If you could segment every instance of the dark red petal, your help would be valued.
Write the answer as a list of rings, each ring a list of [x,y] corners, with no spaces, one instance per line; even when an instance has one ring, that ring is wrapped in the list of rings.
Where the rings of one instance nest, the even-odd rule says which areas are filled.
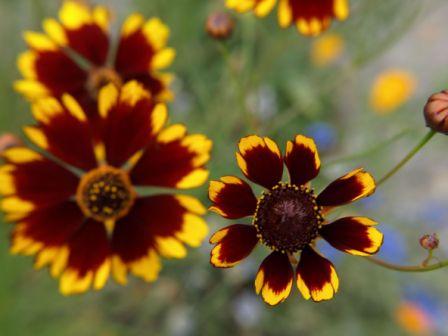
[[[297,267],[297,285],[304,298],[307,300],[311,298],[314,301],[330,300],[338,290],[339,282],[336,272],[332,263],[315,251],[312,247],[307,247],[302,251],[299,263]]]
[[[115,62],[115,68],[125,76],[134,75],[142,73],[146,73],[150,70],[151,62],[155,52],[153,48],[145,36],[142,30],[140,29],[130,34],[121,37]]]
[[[182,196],[161,195],[142,198],[138,199],[129,214],[125,217],[117,222],[113,235],[113,247],[114,253],[120,256],[124,263],[128,263],[136,260],[148,254],[149,249],[156,248],[163,255],[168,255],[174,257],[183,257],[186,252],[181,240],[191,245],[198,245],[194,243],[201,241],[208,231],[204,230],[204,224],[202,220],[194,214],[188,211],[192,211]],[[162,244],[162,240],[167,242],[168,247]],[[167,251],[167,248],[172,250]]]
[[[38,51],[35,63],[35,68],[37,80],[42,83],[51,91],[54,96],[58,97],[65,93],[67,93],[75,95],[81,91],[83,91],[87,78],[87,73],[82,69],[61,50],[54,51]]]
[[[238,165],[248,179],[269,189],[276,185],[281,179],[283,171],[283,162],[281,153],[276,144],[270,138],[262,138],[258,136],[249,136],[241,139],[238,145],[239,149],[237,156]]]
[[[294,141],[288,141],[287,146],[286,153],[284,160],[289,172],[291,183],[297,185],[303,185],[315,178],[319,174],[320,166],[320,161],[316,145],[312,139],[305,137],[301,135],[297,135]]]
[[[214,203],[210,210],[214,211],[222,216],[226,218],[233,219],[254,215],[257,204],[257,200],[250,186],[242,180],[233,176],[225,176],[227,177],[222,177],[220,181],[211,181],[209,188],[209,198]]]
[[[161,95],[167,88],[167,84],[163,81],[162,77],[158,76],[154,74],[151,74],[147,72],[138,73],[127,75],[123,74],[124,81],[136,80],[144,86],[146,90],[150,92],[152,97],[157,101],[165,101],[165,99],[159,99],[159,95]]]
[[[210,239],[210,243],[217,245],[212,249],[210,262],[213,266],[222,268],[233,267],[249,255],[259,241],[255,227],[251,225],[235,224],[222,229],[216,232]]]
[[[75,202],[67,201],[42,209],[38,209],[23,219],[18,226],[19,230],[13,233],[12,241],[14,242],[16,234],[42,244],[47,248],[52,247],[60,247],[68,243],[69,238],[81,227],[84,220],[84,216]]]
[[[375,182],[372,176],[362,169],[357,169],[339,178],[330,184],[325,190],[321,192],[317,198],[317,203],[322,206],[331,207],[343,205],[371,195],[375,190]]]
[[[381,246],[383,241],[383,234],[373,227],[377,223],[365,217],[344,217],[328,225],[323,226],[319,234],[330,243],[334,247],[342,251],[352,254],[365,256],[375,254]]]
[[[165,106],[155,104],[146,91],[136,82],[129,82],[122,88],[120,98],[117,103],[112,106],[108,112],[103,127],[103,139],[106,149],[106,156],[108,164],[119,167],[125,163],[137,152],[145,147],[149,142],[153,141],[155,136],[166,121],[167,115]],[[133,96],[128,99],[126,96]]]
[[[286,254],[274,251],[267,257],[265,259],[261,265],[257,274],[255,282],[255,287],[257,294],[261,294],[264,301],[270,305],[276,305],[284,301],[289,296],[292,287],[293,277],[294,276],[292,267]]]
[[[284,28],[294,24],[300,33],[310,36],[314,36],[318,35],[327,29],[330,25],[333,18],[343,20],[347,18],[349,14],[349,0],[316,0],[312,1],[308,0],[280,0],[279,2],[278,17],[280,26]]]
[[[154,246],[155,242],[149,228],[148,222],[151,216],[150,214],[146,214],[145,217],[140,217],[143,210],[142,203],[138,199],[130,213],[125,217],[116,223],[112,238],[112,247],[113,253],[117,255],[126,263],[128,263],[140,259],[148,254],[148,250]]]
[[[334,16],[334,4],[335,0],[316,0],[312,1],[306,0],[288,0],[291,8],[294,21],[298,20],[302,18],[310,21],[314,18],[321,20],[325,18]]]
[[[139,160],[131,172],[131,178],[134,184],[139,185],[146,185],[186,189],[196,187],[204,183],[208,177],[208,171],[204,169],[205,164],[208,162],[212,145],[211,141],[203,135],[185,135],[185,127],[178,125],[174,125],[162,132],[157,140],[148,145],[143,155]]]
[[[40,155],[25,148],[13,148],[4,153],[5,158],[12,168],[4,170],[5,177],[10,180],[13,187],[12,193],[5,196],[16,196],[25,201],[28,201],[36,205],[36,207],[41,207],[62,202],[75,195],[77,187],[79,182],[79,178],[61,166]],[[30,157],[30,160],[24,161],[24,150],[30,153],[35,153],[35,158]],[[20,161],[16,161],[16,156],[21,156]]]
[[[81,277],[87,274],[88,272],[97,270],[105,261],[109,255],[109,243],[106,229],[103,223],[97,222],[89,218],[70,240],[68,245],[70,253],[67,265],[68,269],[76,270]]]
[[[95,24],[85,24],[77,29],[65,29],[69,47],[97,66],[101,66],[105,64],[108,55],[109,47],[109,38],[102,28]]]
[[[88,122],[84,113],[78,102],[68,95],[64,95],[62,99],[63,103],[58,101],[53,98],[45,98],[34,104],[34,114],[39,123],[38,129],[43,133],[46,143],[42,144],[39,139],[37,141],[28,131],[27,133],[30,139],[63,161],[80,169],[89,170],[96,167],[97,163],[93,148],[93,136]]]

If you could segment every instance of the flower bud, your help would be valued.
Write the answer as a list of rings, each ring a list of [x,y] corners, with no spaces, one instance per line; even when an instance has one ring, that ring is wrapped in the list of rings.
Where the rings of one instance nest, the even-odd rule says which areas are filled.
[[[13,147],[17,147],[23,145],[23,142],[16,136],[10,133],[5,133],[1,135],[0,136],[0,153],[1,153],[8,149]]]
[[[421,246],[425,249],[429,251],[431,251],[439,247],[439,239],[436,233],[433,234],[427,234],[421,237],[419,241]]]
[[[222,40],[228,39],[232,35],[235,24],[234,20],[233,20],[229,14],[222,12],[217,12],[209,15],[206,22],[206,31],[212,38]]]
[[[424,108],[424,116],[426,121],[426,125],[433,130],[440,133],[448,134],[448,89],[443,91],[432,95],[428,100]]]

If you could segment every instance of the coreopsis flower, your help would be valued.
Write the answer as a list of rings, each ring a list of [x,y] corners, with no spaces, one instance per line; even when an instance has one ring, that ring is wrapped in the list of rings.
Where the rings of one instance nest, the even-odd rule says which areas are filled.
[[[18,57],[18,68],[24,78],[15,83],[15,89],[31,100],[49,96],[59,98],[65,93],[72,95],[80,102],[88,117],[97,117],[96,100],[100,88],[106,84],[113,83],[118,86],[133,79],[143,83],[154,99],[161,102],[171,99],[172,94],[168,88],[172,75],[160,71],[171,64],[175,56],[175,50],[166,46],[170,32],[168,27],[158,18],[152,18],[146,21],[141,14],[132,14],[123,22],[117,49],[111,48],[110,22],[108,9],[102,6],[92,8],[80,1],[66,0],[59,11],[59,19],[47,19],[43,21],[43,28],[45,33],[26,31],[24,37],[29,49]]]
[[[340,58],[344,51],[344,46],[345,44],[343,39],[340,35],[336,34],[326,34],[314,40],[310,52],[311,56],[311,60],[314,65],[318,67],[325,67],[334,63]]]
[[[292,25],[296,27],[301,34],[309,36],[314,36],[318,35],[327,29],[330,25],[333,18],[340,20],[345,20],[349,14],[349,5],[348,0],[278,0],[278,19],[279,24],[282,28],[286,28]],[[226,6],[239,12],[253,11],[257,17],[264,17],[272,11],[276,4],[277,0],[226,0]]]
[[[211,265],[222,268],[233,267],[246,258],[259,243],[266,245],[271,251],[261,264],[255,280],[255,289],[269,305],[275,305],[285,300],[291,292],[294,276],[293,265],[299,252],[300,258],[295,270],[296,285],[304,298],[319,301],[331,299],[339,289],[339,280],[334,265],[316,250],[315,243],[318,238],[324,238],[335,248],[353,255],[368,256],[378,252],[383,240],[383,235],[374,227],[377,223],[367,217],[346,217],[335,220],[329,223],[325,218],[332,209],[355,201],[374,193],[375,183],[373,177],[362,169],[357,169],[335,180],[317,196],[311,188],[310,182],[318,175],[321,163],[314,140],[298,134],[294,140],[287,143],[285,157],[281,152],[276,143],[270,139],[253,135],[240,139],[239,150],[236,155],[238,164],[246,178],[264,188],[260,196],[256,197],[250,185],[240,178],[233,176],[226,176],[210,183],[209,196],[213,204],[210,209],[228,219],[241,219],[245,217],[251,217],[252,224],[233,224],[218,231],[211,237],[210,242],[217,245],[211,251]],[[289,171],[289,182],[281,182],[284,163]]]
[[[430,335],[434,333],[435,329],[435,324],[432,317],[426,310],[423,306],[416,302],[407,301],[405,300],[398,305],[395,310],[395,318],[398,325],[405,331],[412,335]]]
[[[397,69],[390,69],[381,73],[375,78],[371,88],[370,103],[375,112],[382,115],[389,114],[393,112],[408,101],[414,93],[417,86],[417,81],[414,75],[408,71]]]
[[[11,249],[12,254],[35,255],[35,267],[40,268],[49,265],[52,276],[60,278],[60,291],[64,294],[81,293],[91,288],[102,289],[111,274],[118,283],[126,284],[129,272],[150,282],[156,279],[161,268],[160,257],[183,258],[187,253],[185,245],[198,247],[209,230],[202,217],[206,209],[196,198],[178,193],[178,189],[188,189],[202,185],[209,175],[204,166],[209,159],[211,141],[201,134],[188,135],[185,126],[178,124],[166,126],[168,108],[162,103],[156,103],[140,83],[132,81],[118,89],[110,83],[99,91],[98,112],[103,124],[100,141],[93,141],[89,121],[79,102],[67,93],[60,100],[53,98],[44,98],[34,103],[33,112],[37,125],[24,128],[26,135],[43,153],[24,147],[13,148],[2,154],[6,162],[0,169],[0,192],[4,197],[0,204],[8,220],[16,223],[12,234]]]

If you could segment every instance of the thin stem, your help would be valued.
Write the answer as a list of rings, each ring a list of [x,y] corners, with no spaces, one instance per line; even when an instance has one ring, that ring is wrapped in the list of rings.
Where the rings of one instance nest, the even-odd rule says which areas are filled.
[[[364,258],[371,262],[379,266],[392,270],[402,272],[427,272],[437,270],[448,266],[448,260],[444,260],[431,265],[414,265],[416,266],[411,265],[407,266],[408,265],[401,265],[389,263],[383,260],[372,257],[368,257]]]
[[[394,167],[387,173],[378,181],[377,186],[381,185],[394,175],[404,166],[433,138],[436,133],[435,131],[431,130],[424,136],[424,137],[406,156]]]
[[[345,162],[351,161],[374,155],[378,152],[393,144],[395,142],[410,134],[411,133],[409,129],[406,129],[394,136],[387,140],[376,145],[375,146],[361,152],[360,152],[346,156],[347,157],[338,158],[326,163],[326,167],[338,164]]]

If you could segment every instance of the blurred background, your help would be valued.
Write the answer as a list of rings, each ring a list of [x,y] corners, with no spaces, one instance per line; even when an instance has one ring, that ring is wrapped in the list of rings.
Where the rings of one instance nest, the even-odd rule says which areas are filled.
[[[224,9],[224,0],[103,0],[103,4],[110,5],[114,20],[114,33],[118,32],[122,20],[131,12],[138,11],[148,17],[158,16],[172,28],[171,44],[177,51],[177,60],[170,70],[177,76],[173,86],[176,98],[170,105],[172,121],[187,123],[190,132],[204,132],[214,140],[214,157],[210,166],[212,178],[239,173],[234,158],[235,146],[240,137],[252,133],[268,135],[282,145],[298,133],[314,137],[319,146],[323,167],[315,186],[318,191],[328,182],[354,168],[363,166],[378,178],[403,157],[427,132],[422,116],[422,109],[429,94],[448,87],[448,20],[448,4],[446,0],[351,0],[351,15],[347,21],[333,24],[330,30],[318,38],[304,38],[293,29],[283,30],[278,27],[274,13],[261,21],[249,15],[231,14],[237,23],[232,38],[224,42],[211,39],[204,30],[205,20],[210,13]],[[150,285],[134,279],[124,288],[110,281],[105,290],[72,297],[62,297],[58,292],[58,283],[45,271],[33,271],[32,258],[8,255],[10,224],[0,224],[0,335],[88,335],[112,336],[117,335],[320,335],[448,335],[448,288],[446,284],[447,269],[421,274],[404,274],[383,269],[358,257],[346,256],[322,244],[321,249],[336,265],[341,281],[340,291],[333,301],[317,304],[303,300],[295,287],[288,301],[275,308],[267,307],[253,290],[254,275],[267,251],[263,246],[241,265],[229,270],[213,269],[208,262],[210,247],[206,241],[199,250],[191,250],[186,260],[166,260],[159,280]],[[405,264],[420,264],[427,255],[417,241],[423,234],[437,232],[442,244],[435,254],[441,259],[448,257],[448,170],[447,139],[439,134],[413,161],[377,191],[373,197],[339,211],[337,215],[364,215],[376,219],[385,235],[385,243],[380,256],[388,261]],[[14,63],[18,53],[26,49],[20,34],[25,30],[39,30],[42,18],[55,16],[60,2],[56,0],[0,0],[0,103],[0,132],[21,135],[21,127],[31,121],[29,104],[12,90],[12,82],[20,77]],[[230,223],[210,213],[207,218],[212,232]],[[205,185],[196,193],[208,205]]]

